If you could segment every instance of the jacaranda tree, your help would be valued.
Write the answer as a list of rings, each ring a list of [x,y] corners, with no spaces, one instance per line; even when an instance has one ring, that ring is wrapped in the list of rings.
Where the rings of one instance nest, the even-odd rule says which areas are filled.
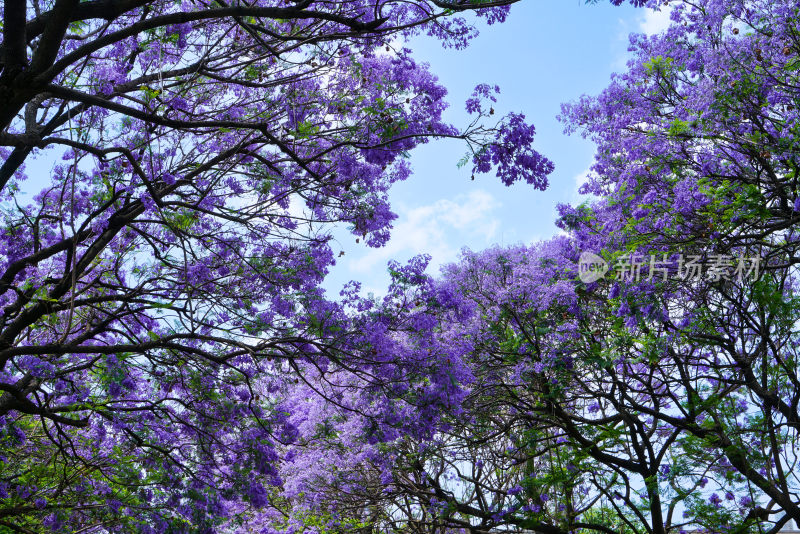
[[[446,268],[440,280],[418,279],[411,295],[414,313],[440,316],[433,354],[462,352],[452,377],[464,381],[459,408],[439,420],[432,440],[399,439],[386,452],[394,458],[391,473],[370,459],[336,478],[349,481],[349,494],[327,497],[366,504],[383,523],[405,515],[409,525],[440,532],[529,531],[547,533],[777,532],[791,519],[800,522],[798,425],[800,421],[798,254],[800,195],[798,184],[800,9],[794,1],[703,0],[671,3],[672,24],[661,36],[632,36],[629,67],[601,95],[564,106],[562,116],[568,131],[581,131],[599,145],[592,176],[584,191],[597,197],[581,206],[561,206],[559,223],[568,235],[540,244],[466,253],[458,264]],[[587,251],[606,261],[611,271],[594,280],[581,276],[580,257]]]
[[[598,154],[589,190],[608,197],[593,213],[565,207],[563,225],[574,230],[580,250],[595,250],[631,274],[629,253],[639,253],[647,264],[639,281],[613,284],[602,292],[626,329],[616,345],[642,352],[635,380],[638,395],[646,393],[662,401],[625,401],[662,433],[674,432],[681,456],[658,467],[660,479],[670,486],[669,495],[686,501],[684,510],[676,509],[671,520],[717,530],[778,529],[790,519],[800,520],[796,470],[800,387],[798,380],[797,282],[798,160],[798,66],[800,26],[798,6],[792,2],[711,1],[674,4],[672,25],[661,37],[632,39],[635,59],[601,96],[566,107],[564,117],[570,127],[581,128],[598,142]],[[692,264],[702,264],[702,277],[697,276]]]

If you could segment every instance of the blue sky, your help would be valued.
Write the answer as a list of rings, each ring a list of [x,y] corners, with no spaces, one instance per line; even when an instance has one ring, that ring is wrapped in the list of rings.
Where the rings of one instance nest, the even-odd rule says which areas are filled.
[[[561,104],[585,94],[598,94],[607,84],[612,73],[623,71],[627,57],[628,35],[632,32],[656,33],[667,24],[667,14],[629,7],[613,7],[608,1],[586,6],[582,0],[525,0],[513,6],[508,20],[502,25],[481,26],[481,33],[466,50],[447,50],[431,39],[419,38],[410,43],[419,61],[426,61],[450,93],[447,120],[461,127],[469,122],[463,104],[478,83],[498,84],[502,90],[496,108],[498,117],[510,111],[522,112],[537,128],[536,148],[556,163],[549,189],[542,193],[523,183],[507,188],[491,174],[470,179],[470,165],[460,169],[455,165],[465,152],[465,146],[456,141],[434,142],[413,151],[411,161],[415,173],[408,181],[396,184],[389,195],[397,216],[391,241],[382,249],[371,249],[354,243],[353,237],[337,232],[338,247],[346,252],[332,271],[325,285],[333,297],[345,282],[352,279],[362,282],[363,290],[381,294],[388,283],[387,262],[392,259],[403,262],[423,251],[433,256],[430,271],[437,274],[439,266],[456,260],[462,247],[478,250],[497,244],[528,243],[553,236],[558,231],[553,223],[557,203],[580,201],[576,188],[591,166],[594,146],[578,135],[566,136],[556,118]]]

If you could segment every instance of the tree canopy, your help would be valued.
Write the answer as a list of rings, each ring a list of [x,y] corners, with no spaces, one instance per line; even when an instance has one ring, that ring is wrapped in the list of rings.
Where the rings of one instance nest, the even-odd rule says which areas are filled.
[[[535,129],[521,113],[494,118],[497,86],[479,85],[465,105],[475,120],[463,129],[443,121],[447,90],[405,43],[419,33],[461,49],[476,35],[475,23],[502,23],[513,1],[278,1],[10,0],[3,3],[0,77],[0,530],[11,532],[354,532],[725,533],[776,532],[791,519],[800,522],[798,328],[797,264],[800,8],[791,0],[712,0],[630,3],[671,9],[671,27],[659,36],[632,35],[630,62],[600,95],[564,105],[561,118],[568,133],[579,131],[598,145],[592,176],[584,188],[594,200],[558,209],[563,235],[541,243],[467,252],[437,278],[426,272],[426,257],[388,266],[393,281],[383,298],[362,295],[355,281],[331,300],[319,286],[337,257],[330,232],[344,224],[369,247],[386,244],[394,217],[386,194],[393,183],[409,178],[408,151],[430,139],[462,140],[473,171],[544,190],[554,165],[533,148]],[[584,252],[611,268],[600,278],[581,277]],[[51,177],[27,176],[34,162],[56,160]],[[41,192],[26,199],[29,183]]]
[[[569,134],[578,131],[597,142],[596,161],[584,190],[595,198],[581,205],[559,207],[562,236],[541,243],[468,252],[438,278],[421,279],[409,290],[417,319],[444,317],[434,353],[446,353],[453,358],[452,375],[462,381],[459,410],[444,414],[431,441],[412,436],[392,442],[392,478],[380,464],[319,476],[330,482],[321,501],[369,518],[384,531],[442,532],[775,533],[799,518],[798,422],[800,398],[797,277],[798,167],[798,6],[793,2],[708,1],[672,3],[672,25],[659,36],[632,35],[629,67],[599,95],[564,105],[561,118]],[[609,269],[605,276],[586,278],[580,267],[587,252]],[[345,479],[355,489],[341,495]]]

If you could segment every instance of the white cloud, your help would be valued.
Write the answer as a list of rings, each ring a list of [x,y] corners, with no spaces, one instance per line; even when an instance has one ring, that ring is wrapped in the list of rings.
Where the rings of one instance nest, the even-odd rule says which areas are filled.
[[[618,18],[618,27],[617,38],[619,41],[627,43],[631,32],[644,33],[648,35],[655,35],[667,29],[671,22],[670,16],[673,9],[674,2],[665,6],[662,4],[657,9],[644,8],[640,9],[641,15],[633,20]],[[630,54],[626,52],[620,54],[615,57],[611,64],[612,69],[617,72],[627,71],[627,63],[630,58]]]
[[[667,29],[670,24],[670,16],[672,9],[672,5],[659,7],[659,10],[647,9],[646,8],[644,16],[640,19],[639,26],[640,31],[649,35],[657,34]]]
[[[411,256],[424,252],[432,256],[430,271],[434,273],[440,265],[456,259],[460,246],[470,241],[485,246],[496,234],[500,221],[491,214],[501,204],[487,191],[477,190],[464,195],[460,195],[452,199],[441,199],[431,204],[410,208],[401,206],[398,211],[399,219],[392,232],[392,236],[387,245],[379,249],[372,249],[362,256],[349,261],[348,268],[352,273],[365,273],[376,270],[383,270],[388,260],[393,259],[404,261]]]
[[[585,195],[580,193],[579,191],[582,185],[588,182],[588,178],[591,171],[591,167],[587,167],[585,170],[575,175],[574,180],[575,186],[572,195],[572,202],[580,203],[592,197],[592,195]]]

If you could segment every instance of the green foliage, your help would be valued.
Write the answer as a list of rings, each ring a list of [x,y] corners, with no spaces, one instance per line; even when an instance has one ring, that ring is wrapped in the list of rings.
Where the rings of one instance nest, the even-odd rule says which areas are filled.
[[[662,55],[658,55],[645,62],[643,65],[647,73],[651,75],[657,74],[664,75],[668,75],[673,71],[674,59],[670,57],[663,57]]]

